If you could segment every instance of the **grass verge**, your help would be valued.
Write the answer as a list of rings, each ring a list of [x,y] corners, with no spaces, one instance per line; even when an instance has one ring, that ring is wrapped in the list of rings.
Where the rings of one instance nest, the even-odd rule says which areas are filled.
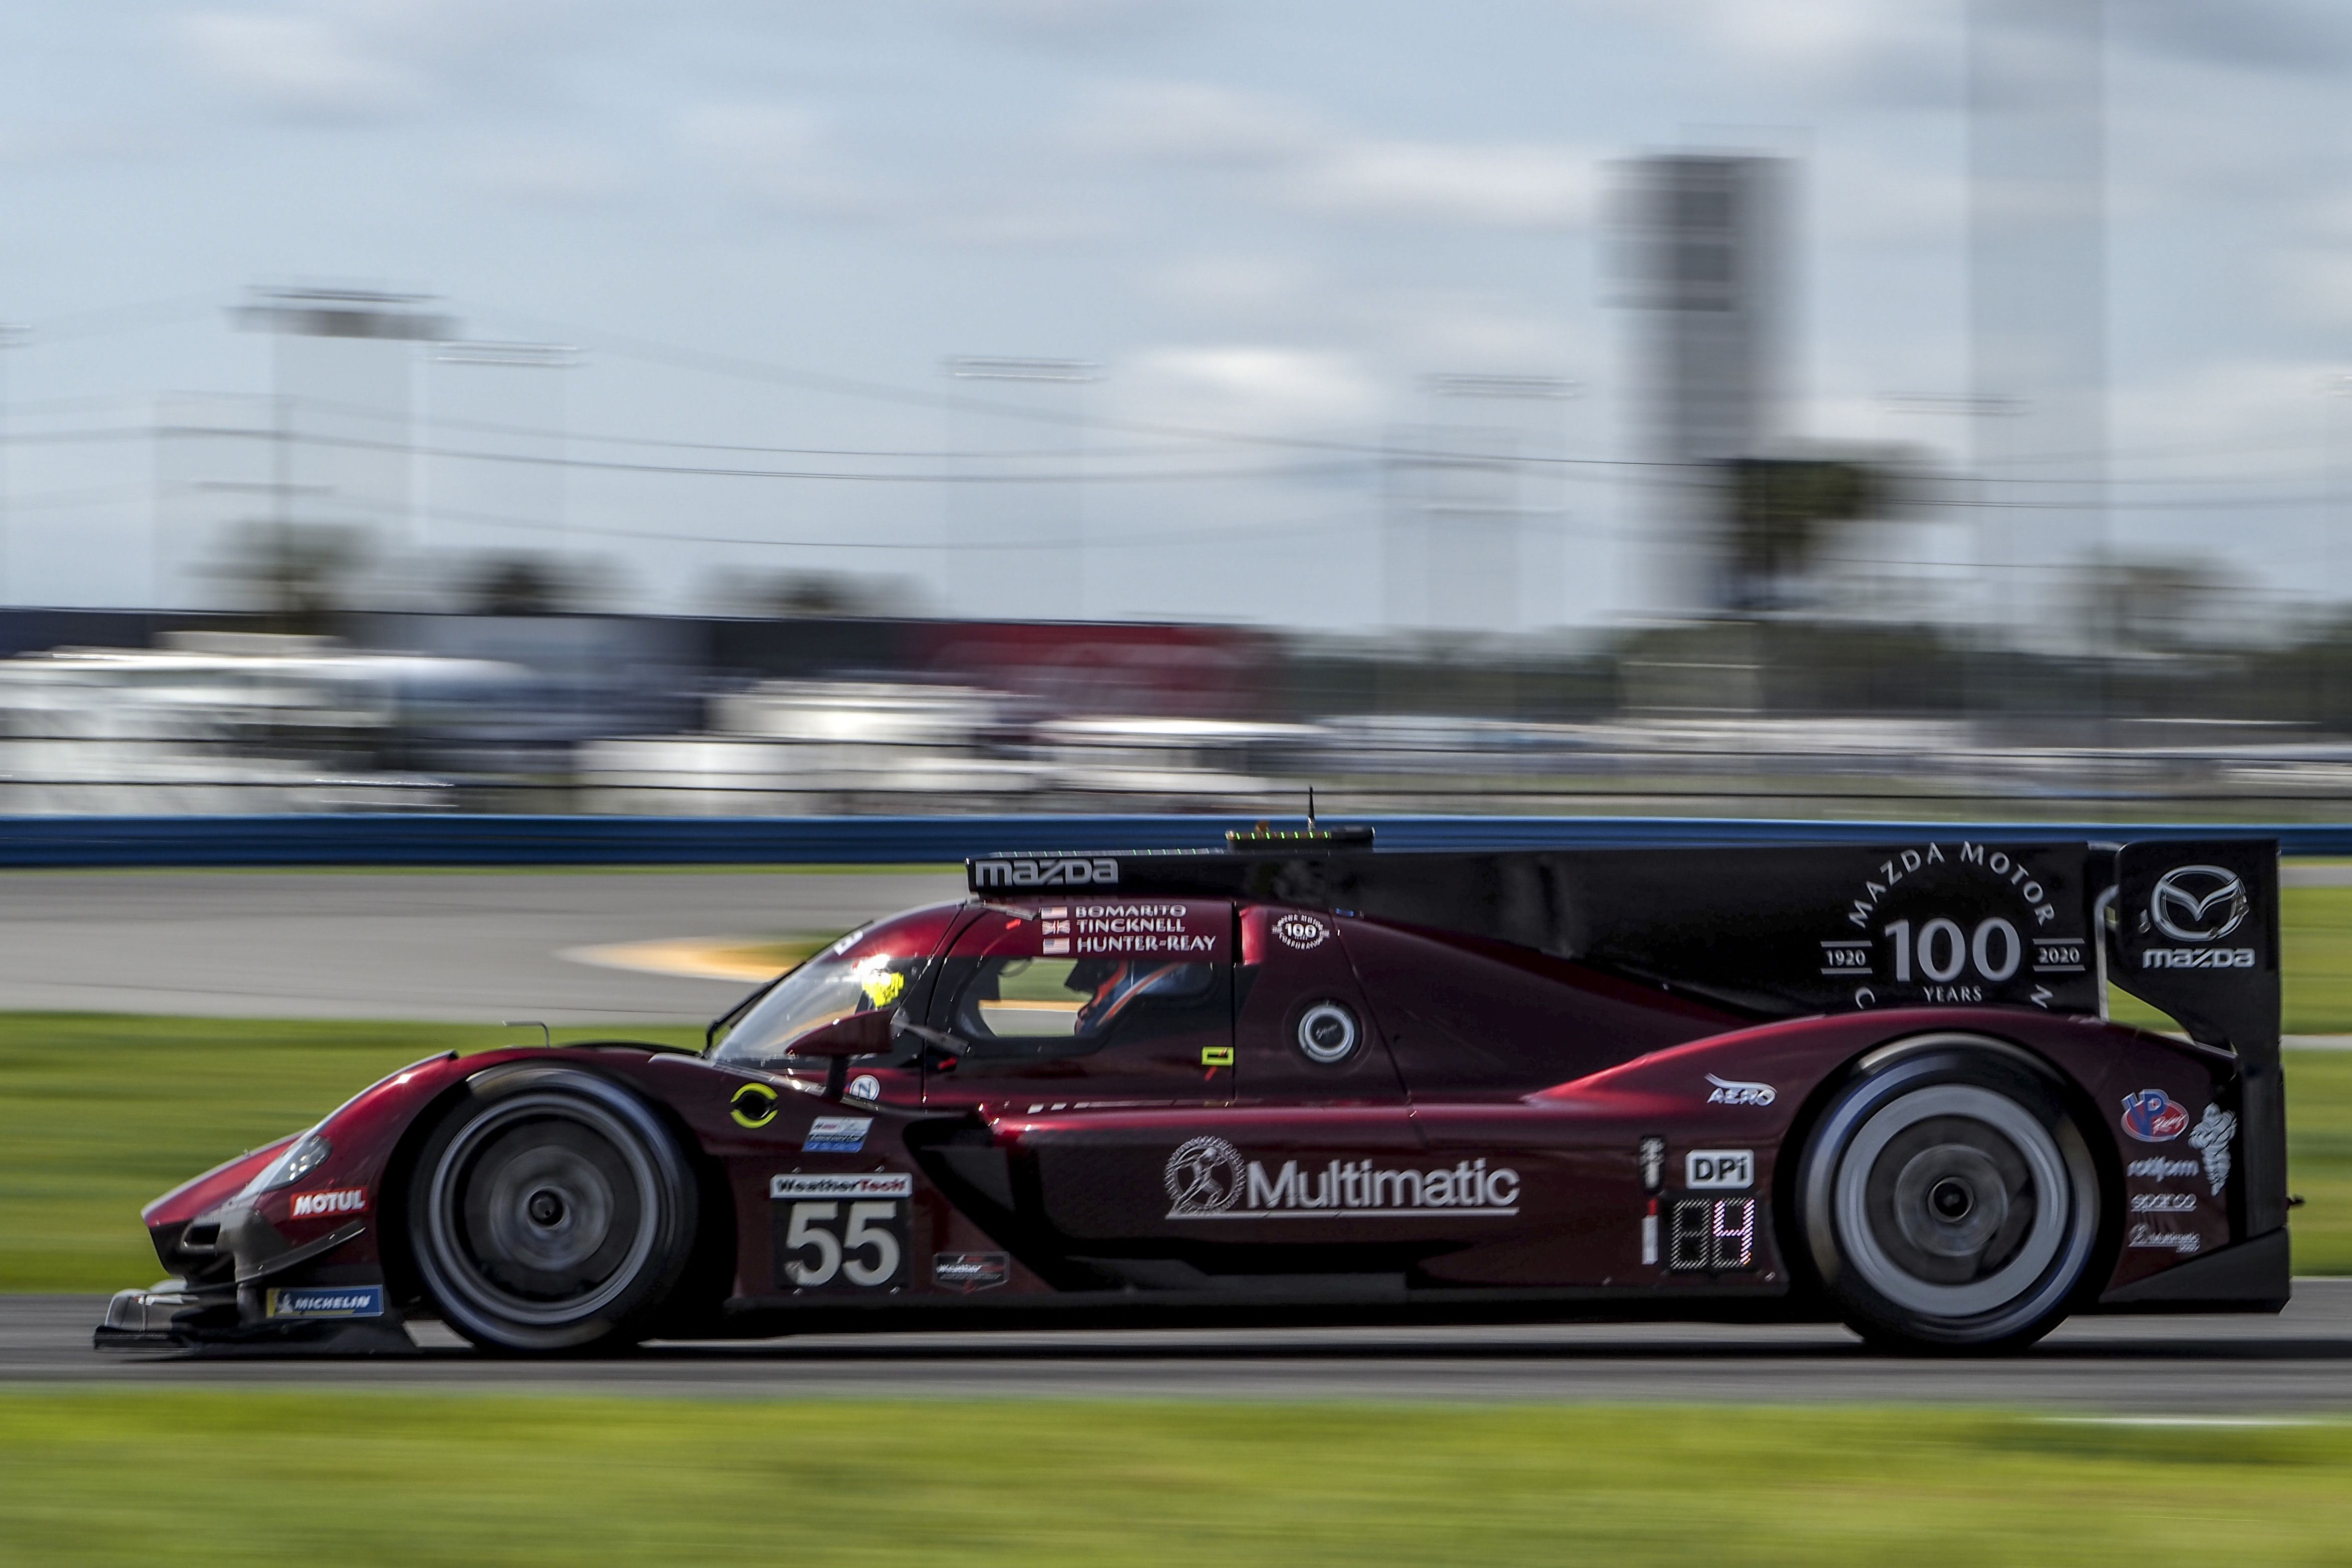
[[[2352,1274],[2352,1051],[2289,1050],[2284,1055],[2289,1134],[2289,1190],[2307,1200],[2290,1216],[2294,1270],[2302,1274]]]
[[[0,1394],[0,1537],[14,1560],[48,1564],[248,1563],[260,1542],[273,1559],[367,1564],[921,1563],[1349,1563],[1863,1564],[2337,1563],[2352,1529],[2352,1426],[2173,1428],[2069,1423],[2014,1415],[1920,1409],[1801,1410],[1088,1402],[754,1402],[336,1392],[94,1392]]]
[[[2287,1034],[2352,1034],[2352,887],[2288,887],[2282,890],[2283,1028]],[[2110,988],[2110,1013],[2120,1021],[2158,1029],[2175,1028],[2168,1018],[2120,990]]]
[[[0,1013],[0,1212],[9,1216],[7,1236],[0,1243],[0,1291],[110,1290],[150,1282],[160,1270],[137,1216],[146,1201],[225,1159],[305,1127],[375,1080],[425,1056],[536,1041],[536,1031],[459,1025],[228,1020],[107,1015]],[[698,1043],[699,1026],[631,1029],[631,1037]],[[614,1030],[557,1030],[557,1040],[613,1037]]]

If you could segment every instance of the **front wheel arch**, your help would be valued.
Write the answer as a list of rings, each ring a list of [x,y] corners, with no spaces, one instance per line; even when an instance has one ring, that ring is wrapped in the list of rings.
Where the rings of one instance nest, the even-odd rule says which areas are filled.
[[[378,1219],[378,1239],[388,1297],[410,1312],[438,1315],[415,1261],[408,1224],[408,1207],[420,1157],[427,1143],[443,1121],[471,1096],[476,1081],[502,1071],[561,1066],[597,1075],[621,1092],[634,1093],[664,1125],[690,1166],[699,1187],[699,1215],[693,1255],[675,1289],[655,1337],[688,1337],[709,1325],[731,1291],[736,1271],[739,1242],[734,1196],[724,1167],[706,1151],[676,1108],[659,1098],[637,1092],[625,1079],[577,1062],[553,1063],[525,1060],[506,1062],[447,1083],[413,1113],[387,1157]]]
[[[404,1265],[421,1295],[449,1326],[486,1348],[513,1352],[557,1353],[627,1345],[677,1315],[703,1247],[710,1183],[669,1116],[633,1088],[572,1062],[517,1061],[477,1072],[442,1097],[411,1128],[417,1136],[401,1176],[398,1227]],[[597,1226],[568,1239],[534,1228],[541,1186],[562,1199],[550,1206],[556,1227],[598,1215]],[[571,1296],[536,1275],[577,1269],[589,1274]]]

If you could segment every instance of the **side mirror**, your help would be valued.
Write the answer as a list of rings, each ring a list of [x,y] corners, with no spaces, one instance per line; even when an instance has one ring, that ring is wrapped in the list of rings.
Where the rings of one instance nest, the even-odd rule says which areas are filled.
[[[838,1102],[845,1085],[847,1061],[851,1057],[880,1053],[891,1050],[896,1012],[876,1009],[838,1018],[810,1030],[784,1046],[784,1055],[826,1060],[828,1071],[824,1097]]]

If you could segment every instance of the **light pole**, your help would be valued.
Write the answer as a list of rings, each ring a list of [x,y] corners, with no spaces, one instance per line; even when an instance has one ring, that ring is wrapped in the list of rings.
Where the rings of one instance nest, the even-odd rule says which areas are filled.
[[[1100,380],[1100,366],[1087,361],[1045,358],[993,356],[950,357],[943,364],[944,372],[955,380],[1081,387]],[[1073,549],[1076,559],[1075,566],[1076,619],[1086,620],[1088,605],[1087,538],[1083,498],[1078,485],[1071,486]],[[1080,400],[1072,413],[1071,426],[1075,439],[1082,444],[1084,410],[1081,392],[1072,394]],[[1083,457],[1078,459],[1078,474],[1083,475]]]
[[[487,370],[564,371],[579,367],[583,352],[574,345],[517,341],[455,340],[436,343],[428,356],[433,366],[471,367]],[[561,377],[543,383],[532,377],[534,385],[551,385],[554,390],[552,416],[545,420],[541,437],[551,444],[541,451],[551,495],[551,516],[544,520],[552,525],[558,559],[569,553],[563,471],[566,402]],[[443,421],[442,394],[458,390],[436,376],[427,382],[427,426]],[[425,507],[420,509],[420,547],[435,507],[446,505],[432,485],[433,465],[425,465]],[[503,377],[478,378],[511,394],[521,389]],[[510,409],[508,415],[519,424],[528,424],[529,417],[517,417]],[[525,410],[540,407],[525,399]]]
[[[242,329],[269,331],[276,339],[273,369],[273,395],[275,410],[273,486],[278,497],[273,518],[283,538],[291,523],[290,499],[295,488],[292,473],[292,412],[287,381],[287,346],[291,339],[309,338],[411,341],[447,341],[457,335],[453,319],[423,308],[432,296],[353,288],[257,287],[250,290],[248,303],[232,309],[232,319]],[[402,440],[407,439],[405,392],[397,413],[402,422]]]
[[[0,323],[0,602],[6,602],[10,500],[10,480],[7,463],[9,431],[8,427],[9,389],[7,375],[9,351],[30,341],[31,329],[20,324]]]
[[[1419,465],[1445,474],[1420,500],[1422,538],[1420,550],[1425,619],[1435,624],[1455,620],[1507,631],[1518,631],[1528,563],[1522,559],[1528,513],[1524,457],[1562,455],[1566,442],[1565,404],[1583,395],[1580,382],[1537,375],[1443,372],[1425,375],[1423,387],[1433,399],[1515,405],[1501,426],[1432,421],[1436,453],[1418,459]],[[1453,570],[1441,571],[1433,536],[1438,517],[1491,537],[1455,537],[1444,555]],[[1501,544],[1501,559],[1480,561],[1481,545]],[[1457,590],[1441,612],[1435,597],[1448,585]],[[1496,595],[1496,584],[1507,585],[1507,598]],[[1479,451],[1483,439],[1498,450]],[[1528,449],[1538,444],[1548,449],[1538,454]]]
[[[2346,599],[2342,568],[2344,534],[2352,524],[2352,464],[2348,464],[2345,425],[2352,409],[2344,400],[2352,399],[2352,373],[2334,372],[2321,378],[2322,392],[2335,401],[2325,434],[2331,518],[2326,532],[2326,562],[2328,591],[2340,607]]]

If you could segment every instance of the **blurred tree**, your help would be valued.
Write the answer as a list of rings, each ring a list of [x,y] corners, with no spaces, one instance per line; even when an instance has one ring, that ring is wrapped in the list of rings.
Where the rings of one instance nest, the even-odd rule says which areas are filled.
[[[736,588],[726,596],[757,616],[784,618],[848,618],[919,616],[925,612],[924,597],[918,585],[908,579],[815,571],[784,571]]]
[[[351,580],[368,554],[363,533],[353,527],[254,521],[242,526],[232,535],[226,558],[211,574],[226,580],[240,607],[264,615],[271,631],[318,635],[329,630],[331,621],[350,605]]]
[[[2238,587],[2221,563],[2190,558],[2133,557],[2104,551],[2086,559],[2076,570],[2073,598],[2081,628],[2094,652],[2111,654],[2179,653],[2228,640],[2237,631],[2233,611]]]
[[[579,587],[565,568],[552,558],[530,554],[488,556],[474,564],[464,594],[465,608],[473,614],[507,617],[551,615],[571,612],[581,609]]]
[[[1748,611],[1788,608],[1803,579],[1815,568],[1827,540],[1843,524],[1896,516],[1907,506],[1911,489],[1902,471],[1890,462],[1851,458],[1742,458],[1724,464],[1723,500],[1726,523],[1722,565],[1726,608]]]

